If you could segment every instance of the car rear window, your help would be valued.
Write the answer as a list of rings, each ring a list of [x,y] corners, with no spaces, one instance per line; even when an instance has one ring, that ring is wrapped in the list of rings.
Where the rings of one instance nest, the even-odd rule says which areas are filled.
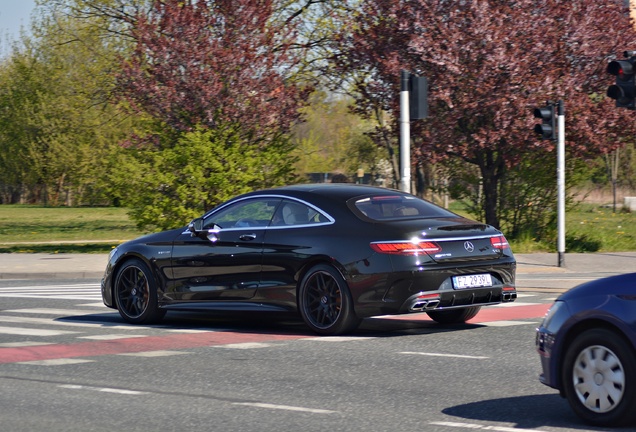
[[[443,208],[422,199],[407,195],[378,195],[353,199],[348,206],[359,216],[365,217],[374,220],[393,220],[417,218],[450,217],[457,217],[457,215]]]

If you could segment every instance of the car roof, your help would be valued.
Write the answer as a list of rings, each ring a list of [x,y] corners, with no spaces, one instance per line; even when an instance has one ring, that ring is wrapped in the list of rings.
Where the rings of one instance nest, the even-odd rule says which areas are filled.
[[[285,193],[294,196],[296,192],[307,194],[316,194],[327,198],[345,201],[354,197],[366,195],[404,195],[405,193],[396,190],[372,186],[347,183],[320,183],[316,184],[303,184],[291,185],[254,192],[254,194],[271,193]]]

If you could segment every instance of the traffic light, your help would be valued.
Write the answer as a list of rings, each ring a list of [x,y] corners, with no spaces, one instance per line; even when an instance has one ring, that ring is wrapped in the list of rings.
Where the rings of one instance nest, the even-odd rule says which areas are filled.
[[[428,117],[428,82],[426,77],[422,77],[411,74],[409,80],[409,104],[410,120],[423,119]]]
[[[607,67],[607,72],[616,77],[615,84],[608,87],[607,92],[607,96],[616,100],[616,107],[620,107],[634,110],[636,107],[636,77],[634,65],[636,61],[636,57],[633,56],[624,60],[619,60],[611,61]],[[625,52],[626,58],[631,52]]]
[[[534,109],[534,117],[542,119],[542,123],[535,125],[534,130],[537,134],[541,135],[542,139],[546,139],[557,140],[556,122],[555,109],[555,104],[548,103],[546,106]]]

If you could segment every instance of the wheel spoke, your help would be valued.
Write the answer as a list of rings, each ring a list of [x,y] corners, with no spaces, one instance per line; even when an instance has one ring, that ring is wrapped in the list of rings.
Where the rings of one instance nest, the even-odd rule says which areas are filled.
[[[136,267],[132,266],[124,270],[119,280],[117,288],[117,293],[121,306],[126,314],[132,317],[138,317],[145,311],[148,305],[149,297],[149,289],[148,282],[142,270]]]
[[[602,346],[593,346],[587,348],[580,353],[574,365],[573,372],[574,388],[579,399],[590,411],[604,413],[613,409],[622,399],[625,387],[625,375],[622,365],[616,355],[610,350]]]
[[[336,281],[329,274],[322,272],[317,272],[307,281],[306,294],[303,300],[307,313],[316,326],[325,328],[334,323],[338,318],[341,306],[341,292]]]

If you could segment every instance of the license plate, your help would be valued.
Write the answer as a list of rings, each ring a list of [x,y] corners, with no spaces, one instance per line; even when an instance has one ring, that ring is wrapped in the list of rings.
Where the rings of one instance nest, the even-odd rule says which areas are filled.
[[[462,289],[482,287],[488,287],[493,285],[492,278],[490,274],[475,274],[477,275],[472,275],[454,276],[453,279],[454,289]]]

